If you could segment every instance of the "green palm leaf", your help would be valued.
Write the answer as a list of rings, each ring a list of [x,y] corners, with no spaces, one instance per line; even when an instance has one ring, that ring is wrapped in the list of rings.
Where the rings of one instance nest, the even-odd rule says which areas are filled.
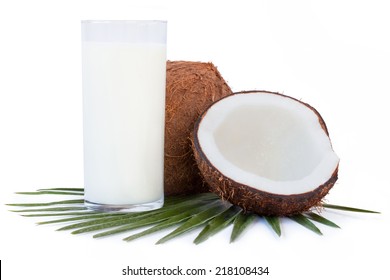
[[[8,206],[27,207],[34,207],[51,206],[55,205],[74,204],[83,204],[84,202],[84,200],[62,200],[60,201],[49,202],[43,203],[28,203],[10,204],[5,204]]]
[[[315,213],[311,212],[306,214],[306,217],[312,220],[323,224],[328,226],[336,228],[341,228],[338,225],[331,221]]]
[[[264,216],[264,217],[266,221],[271,227],[274,231],[280,238],[281,235],[281,230],[280,221],[279,217],[273,216]]]
[[[132,224],[127,224],[121,227],[108,231],[94,235],[94,238],[120,233],[141,227],[157,223],[162,222],[170,218],[175,216],[180,215],[187,209],[191,210],[199,208],[204,206],[204,203],[198,202],[196,203],[190,203],[183,205],[179,207],[172,207],[169,209],[160,213],[148,216],[148,217],[140,219],[131,223]]]
[[[19,210],[10,210],[13,212],[20,212],[18,213],[27,212],[54,212],[73,211],[84,210],[88,211],[89,210],[85,207],[81,207],[75,206],[73,207],[62,207],[44,208],[27,209]]]
[[[85,211],[85,209],[80,210],[82,211],[76,211],[72,212],[68,211],[59,212],[49,213],[43,213],[25,214],[24,214],[20,216],[27,217],[48,217],[67,216],[73,216],[88,215],[95,215],[100,214],[103,212],[91,211]],[[118,215],[123,213],[116,213]]]
[[[208,196],[200,195],[196,195],[193,199],[183,198],[175,200],[178,203],[170,203],[166,206],[162,208],[146,212],[128,213],[124,215],[117,217],[112,218],[112,217],[98,219],[91,221],[73,224],[59,229],[60,230],[66,230],[80,228],[82,229],[74,231],[73,230],[72,234],[77,234],[100,230],[123,225],[136,223],[140,221],[159,221],[165,219],[171,215],[177,213],[181,213],[185,209],[187,209],[193,205],[207,203],[208,201],[206,198],[214,200],[212,197]]]
[[[86,215],[84,211],[83,215],[78,216],[69,218],[66,218],[53,220],[41,222],[36,223],[40,225],[48,224],[59,223],[75,221],[81,220],[92,219],[102,218],[111,217],[115,217],[125,215],[122,213],[104,213],[94,212],[87,215]]]
[[[45,195],[49,194],[54,195],[85,195],[81,192],[76,192],[64,191],[60,191],[52,190],[54,191],[46,190],[41,190],[43,191],[31,192],[16,192],[16,194],[31,195]]]
[[[201,225],[206,223],[213,218],[219,214],[225,211],[228,207],[227,205],[218,201],[211,203],[210,208],[209,208],[193,216],[186,222],[180,226],[175,230],[158,241],[156,244],[161,244],[171,239],[189,231]]]
[[[43,191],[65,191],[76,192],[80,192],[84,194],[84,188],[42,188],[44,189],[39,189],[37,190],[38,192]]]
[[[128,213],[114,212],[100,212],[91,210],[84,206],[84,199],[61,200],[41,203],[19,203],[7,204],[8,206],[21,208],[13,211],[27,217],[64,217],[51,220],[38,222],[39,225],[50,224],[71,223],[58,230],[73,230],[73,234],[99,231],[93,237],[102,237],[146,227],[147,228],[122,240],[129,241],[172,227],[176,228],[171,232],[157,241],[158,245],[200,227],[200,232],[194,241],[195,244],[199,244],[232,224],[233,228],[230,238],[230,242],[234,242],[259,216],[252,213],[244,213],[241,208],[222,201],[217,195],[210,193],[202,193],[197,195],[166,197],[164,207],[147,212]],[[312,221],[335,228],[340,227],[322,215],[312,212],[308,212],[303,214],[287,217],[308,229],[318,234],[322,235],[321,231]],[[79,196],[84,194],[84,188],[50,188],[46,189],[40,189],[34,192],[20,192],[17,194],[34,195],[60,195]],[[344,211],[348,211],[364,213],[380,213],[375,211],[331,204],[323,204],[323,208]],[[277,235],[281,237],[281,223],[286,217],[263,217]]]
[[[72,232],[76,234],[79,233],[87,232],[95,230],[103,229],[112,226],[121,225],[125,223],[130,223],[137,220],[154,214],[155,212],[139,212],[135,213],[127,213],[123,215],[120,215],[112,217],[104,217],[95,219],[91,221],[88,221],[76,223],[57,229],[59,231],[70,230],[79,229],[77,228],[85,229],[84,231]]]
[[[230,243],[235,242],[249,226],[249,225],[253,223],[258,216],[254,214],[250,213],[245,213],[242,211],[235,217],[234,222],[234,224],[230,239]]]
[[[380,214],[380,212],[369,210],[357,208],[350,207],[337,205],[331,204],[323,204],[321,205],[325,208],[338,210],[347,211],[356,212],[365,213],[369,213]]]
[[[297,214],[299,215],[290,216],[289,218],[294,221],[312,231],[320,235],[322,235],[322,232],[307,218],[303,215],[301,214]]]
[[[131,241],[155,232],[171,227],[191,218],[194,215],[205,209],[205,206],[200,206],[200,207],[183,212],[183,213],[170,218],[148,229],[143,231],[136,234],[134,234],[123,239],[125,241]]]
[[[195,244],[199,244],[228,226],[233,222],[235,218],[242,210],[241,208],[235,206],[231,206],[229,209],[221,213],[212,219],[209,223],[200,233],[196,238],[194,241]]]

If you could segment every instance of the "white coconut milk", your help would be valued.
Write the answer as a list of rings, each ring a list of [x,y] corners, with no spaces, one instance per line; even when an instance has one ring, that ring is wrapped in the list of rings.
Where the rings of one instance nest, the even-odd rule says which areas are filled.
[[[164,130],[166,62],[166,48],[164,44],[150,43],[144,44],[121,42],[93,42],[83,42],[83,110],[84,132],[84,165],[85,199],[91,203],[118,205],[141,204],[162,200],[163,194]]]

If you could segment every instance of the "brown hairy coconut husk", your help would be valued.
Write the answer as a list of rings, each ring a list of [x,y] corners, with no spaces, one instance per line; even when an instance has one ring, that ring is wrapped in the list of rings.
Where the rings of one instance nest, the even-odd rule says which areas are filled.
[[[309,105],[291,97],[277,93],[264,91],[251,91],[233,94],[216,102],[203,113],[195,124],[193,136],[193,148],[196,160],[204,179],[209,185],[211,191],[217,194],[223,199],[241,207],[245,210],[268,216],[286,216],[301,213],[321,204],[323,198],[333,186],[337,180],[339,159],[334,153],[331,145],[327,128],[323,119],[316,109]],[[257,139],[254,146],[250,146],[249,152],[241,158],[242,151],[235,148],[248,145],[247,134],[256,131],[257,125],[262,120],[266,119],[262,125],[267,128],[263,131],[253,133],[255,138],[263,139],[267,133],[278,136],[266,140],[264,146],[274,148],[275,143],[267,140],[271,139],[281,144],[270,152],[269,160],[264,164],[264,169],[270,168],[269,177],[264,175],[256,177],[254,181],[248,181],[250,176],[256,172],[243,175],[247,170],[245,166],[252,154],[256,154],[253,166],[257,167],[257,161],[262,160],[264,150],[256,149]],[[310,156],[310,150],[315,154],[325,146],[323,155],[319,157],[319,163],[311,166],[296,178],[285,179],[290,175],[290,170],[295,168],[299,171],[305,163],[311,161],[314,156]],[[259,118],[243,118],[240,126],[245,127],[248,122],[254,124],[242,133],[243,137],[233,130],[237,127],[238,116],[245,116],[246,112],[251,111],[251,106],[255,106],[253,111],[249,113]],[[260,98],[264,100],[276,100],[276,115],[274,111],[260,112],[271,108],[263,105],[252,105]],[[229,113],[225,116],[222,109],[231,110],[235,116],[231,119],[227,130],[221,130],[222,126],[226,124]],[[289,134],[285,132],[291,127],[289,123],[282,129],[283,123],[295,118],[295,112],[299,112],[296,122],[292,121],[292,127],[299,127]],[[280,122],[275,125],[269,123],[281,116],[290,110],[289,106],[293,107],[292,114],[286,120],[281,117]],[[286,163],[287,152],[295,148],[304,151],[300,154],[292,153],[292,163]],[[243,101],[241,97],[245,97],[244,108],[237,116],[236,103]],[[305,134],[293,142],[285,139],[297,139],[297,131],[308,131],[314,134]],[[273,172],[285,164],[286,167],[283,172],[289,175],[281,175]],[[232,171],[239,160],[243,162],[243,166],[238,166],[237,172]],[[271,176],[280,176],[274,190],[271,186],[276,179]],[[273,154],[278,154],[281,162],[273,162]],[[230,137],[233,144],[227,148],[223,154],[224,145],[228,145]],[[284,150],[286,141],[293,143]],[[206,121],[207,130],[200,131]],[[282,106],[278,102],[289,104],[287,108]],[[281,182],[283,187],[274,192]],[[229,158],[232,153],[238,160],[233,159]],[[219,122],[214,129],[209,126]],[[250,94],[253,101],[247,101]],[[228,161],[230,165],[225,165],[224,161]],[[260,101],[265,102],[269,105],[271,101]],[[286,191],[290,186],[295,188]],[[259,95],[256,99],[252,94]],[[220,148],[217,153],[215,146]],[[309,151],[305,150],[308,145]],[[301,121],[305,123],[300,126]],[[309,137],[315,135],[314,139]],[[305,115],[300,115],[303,111]],[[216,139],[220,136],[221,140]]]
[[[164,176],[165,190],[165,195],[189,194],[208,190],[203,183],[194,159],[190,142],[190,133],[192,132],[195,122],[202,112],[211,104],[217,100],[232,93],[230,88],[212,63],[208,63],[184,61],[167,61],[166,97],[165,144]]]

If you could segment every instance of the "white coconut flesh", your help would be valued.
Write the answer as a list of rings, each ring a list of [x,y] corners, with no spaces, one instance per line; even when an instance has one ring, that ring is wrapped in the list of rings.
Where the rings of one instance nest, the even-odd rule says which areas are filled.
[[[252,93],[248,94],[236,94],[221,100],[209,108],[200,123],[197,134],[200,147],[208,161],[226,177],[244,185],[266,192],[284,195],[299,194],[312,191],[327,182],[331,177],[338,165],[340,159],[333,151],[329,137],[321,126],[318,115],[307,106],[293,99],[281,95],[268,93]]]

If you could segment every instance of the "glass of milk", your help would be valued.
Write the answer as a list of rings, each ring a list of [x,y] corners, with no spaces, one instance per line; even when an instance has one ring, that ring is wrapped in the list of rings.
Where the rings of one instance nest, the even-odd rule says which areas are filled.
[[[163,183],[164,157],[164,132],[166,68],[166,21],[144,21],[82,21],[82,76],[83,98],[84,173],[85,205],[91,209],[105,211],[144,211],[162,207],[164,199]]]

